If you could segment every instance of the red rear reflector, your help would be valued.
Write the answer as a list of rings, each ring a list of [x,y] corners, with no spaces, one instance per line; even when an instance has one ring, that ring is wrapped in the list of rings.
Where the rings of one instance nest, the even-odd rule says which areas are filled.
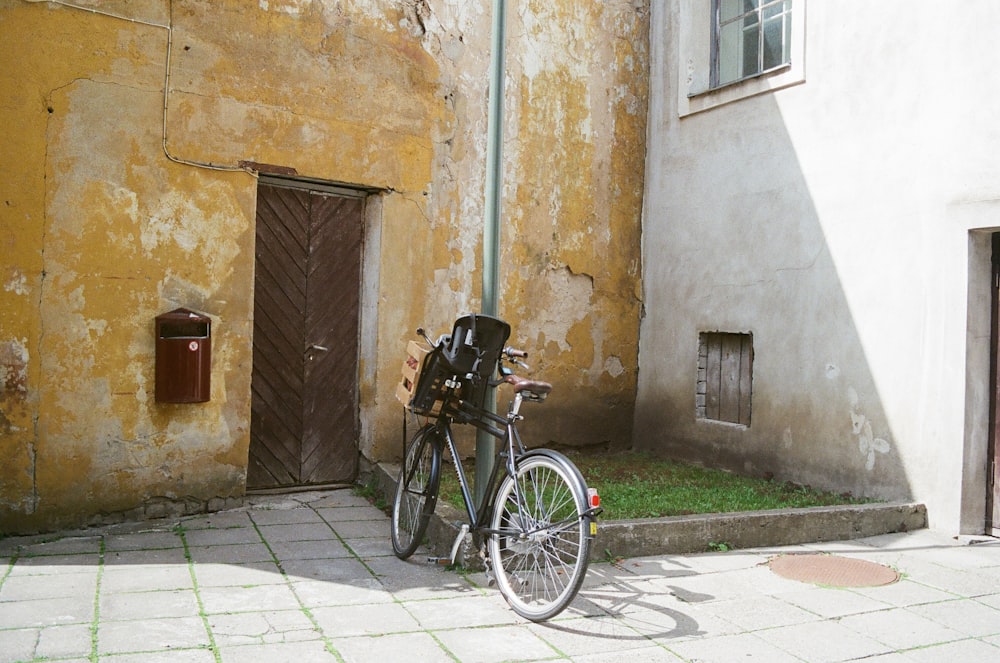
[[[596,489],[588,488],[588,494],[589,506],[592,508],[596,508],[600,506],[600,497]]]

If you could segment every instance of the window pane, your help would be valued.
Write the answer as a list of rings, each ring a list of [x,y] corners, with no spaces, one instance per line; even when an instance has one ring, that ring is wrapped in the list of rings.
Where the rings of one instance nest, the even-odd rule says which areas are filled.
[[[784,33],[782,57],[782,63],[791,63],[791,29],[792,23],[790,10],[784,14]],[[790,0],[789,1],[789,10],[790,8]]]
[[[762,46],[763,50],[762,65],[762,70],[766,70],[779,65],[783,62],[784,51],[783,44],[783,31],[784,23],[780,15],[777,18],[766,21],[763,26],[763,41]]]
[[[741,29],[739,23],[731,23],[721,28],[718,57],[719,77],[718,85],[725,84],[738,79],[742,76],[742,64]]]
[[[792,0],[717,0],[713,7],[719,9],[715,23],[717,41],[713,44],[717,78],[712,85],[719,86],[757,75],[765,71],[790,62],[790,37]]]
[[[763,12],[764,18],[762,37],[762,69],[766,70],[780,65],[789,62],[791,14],[791,0],[784,0],[765,7]]]
[[[720,20],[724,22],[730,20],[741,13],[742,0],[720,0]]]
[[[722,22],[726,22],[740,16],[745,13],[755,10],[759,4],[759,0],[720,0],[720,18]]]
[[[756,13],[748,16],[743,20],[742,43],[742,66],[741,77],[751,76],[760,72],[758,55],[759,53],[759,26]]]

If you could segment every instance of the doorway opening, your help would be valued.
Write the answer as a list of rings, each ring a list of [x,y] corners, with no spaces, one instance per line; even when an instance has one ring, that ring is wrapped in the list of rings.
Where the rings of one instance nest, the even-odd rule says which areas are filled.
[[[990,380],[989,437],[987,457],[987,485],[985,533],[1000,536],[1000,445],[998,441],[1000,437],[1000,233],[994,232],[992,236],[992,268],[990,290],[991,307],[990,344]]]

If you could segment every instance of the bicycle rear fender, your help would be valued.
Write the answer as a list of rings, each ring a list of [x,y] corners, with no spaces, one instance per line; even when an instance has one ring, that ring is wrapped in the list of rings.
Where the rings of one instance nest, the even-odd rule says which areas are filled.
[[[518,458],[518,462],[536,456],[545,456],[562,466],[573,479],[577,482],[579,487],[582,491],[582,494],[585,498],[587,486],[584,478],[579,470],[574,463],[562,453],[550,449],[541,448],[528,451]]]

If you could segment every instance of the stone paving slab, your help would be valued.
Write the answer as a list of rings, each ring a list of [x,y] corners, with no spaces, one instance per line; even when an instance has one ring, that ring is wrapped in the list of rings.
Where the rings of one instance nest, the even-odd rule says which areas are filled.
[[[397,660],[466,662],[535,661],[611,662],[854,661],[885,663],[1000,660],[1000,541],[981,538],[956,538],[925,530],[826,543],[763,547],[719,553],[665,554],[592,563],[583,587],[571,607],[542,625],[527,622],[512,612],[481,570],[457,571],[427,563],[428,550],[403,561],[392,555],[386,516],[349,490],[252,497],[244,508],[215,514],[0,541],[0,661],[227,663]],[[880,587],[830,588],[782,578],[766,565],[773,556],[817,552],[848,556],[890,566],[901,574],[900,581]]]
[[[216,644],[220,647],[238,646],[255,644],[259,645],[318,640],[322,639],[321,633],[306,613],[299,609],[290,610],[264,610],[229,614],[209,615],[207,623],[213,634]]]

